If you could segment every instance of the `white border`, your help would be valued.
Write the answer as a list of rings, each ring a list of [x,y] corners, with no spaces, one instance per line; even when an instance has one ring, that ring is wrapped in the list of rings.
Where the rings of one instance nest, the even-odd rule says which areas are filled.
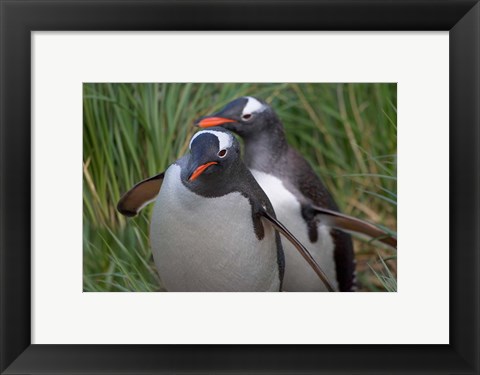
[[[339,343],[448,343],[448,32],[332,33],[321,32],[283,33],[210,33],[172,32],[138,33],[34,32],[32,38],[33,76],[33,183],[32,342],[37,344],[98,343]],[[116,82],[398,82],[398,173],[399,293],[342,294],[274,293],[260,294],[236,293],[82,293],[82,82]]]

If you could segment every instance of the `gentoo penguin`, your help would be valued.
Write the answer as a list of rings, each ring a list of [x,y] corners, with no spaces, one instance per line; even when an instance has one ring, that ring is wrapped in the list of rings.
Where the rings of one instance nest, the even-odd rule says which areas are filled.
[[[176,161],[163,173],[138,183],[120,199],[117,208],[125,216],[134,216],[147,204],[155,200],[150,230],[150,239],[154,261],[167,291],[281,291],[284,271],[284,255],[278,232],[282,233],[303,255],[307,261],[316,270],[317,278],[322,278],[330,290],[335,290],[309,253],[277,219],[269,200],[240,158],[240,144],[231,133],[221,128],[199,131],[192,138],[189,145],[190,153]]]
[[[265,101],[252,97],[241,97],[229,103],[217,113],[199,119],[194,123],[201,128],[208,128],[212,126],[221,126],[236,133],[243,138],[245,148],[244,159],[245,163],[269,198],[278,217],[307,248],[339,291],[353,291],[355,287],[355,263],[352,242],[350,235],[338,229],[354,231],[376,238],[392,246],[396,246],[396,241],[383,231],[368,223],[339,213],[338,208],[331,195],[307,161],[295,150],[288,145],[285,135],[283,125],[273,110]],[[284,243],[286,262],[284,285],[284,291],[325,291],[325,287],[311,270],[305,267],[298,253],[289,244]]]

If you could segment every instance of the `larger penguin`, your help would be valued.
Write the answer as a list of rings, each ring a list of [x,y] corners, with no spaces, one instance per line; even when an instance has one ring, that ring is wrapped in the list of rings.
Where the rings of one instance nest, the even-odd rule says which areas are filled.
[[[120,199],[117,208],[125,216],[134,216],[149,202],[156,200],[151,222],[150,238],[154,259],[161,278],[168,291],[281,291],[284,269],[283,250],[277,230],[284,234],[301,253],[316,271],[318,276],[324,279],[329,288],[333,290],[323,273],[308,252],[277,220],[270,201],[241,160],[239,142],[227,131],[220,128],[197,132],[190,141],[190,153],[173,163],[165,172],[137,184]]]
[[[331,280],[335,280],[336,285],[340,291],[352,291],[355,287],[355,263],[351,235],[333,228],[338,228],[362,233],[372,237],[382,237],[382,241],[392,246],[396,246],[396,241],[371,224],[340,214],[338,208],[331,195],[309,164],[299,153],[288,145],[285,135],[283,125],[273,110],[265,101],[252,97],[241,97],[229,103],[217,113],[201,118],[195,122],[200,127],[221,126],[238,134],[243,138],[245,147],[245,163],[268,196],[278,217],[309,250]],[[286,263],[284,291],[325,291],[325,287],[310,269],[305,268],[297,252],[292,249],[289,244],[284,244]]]

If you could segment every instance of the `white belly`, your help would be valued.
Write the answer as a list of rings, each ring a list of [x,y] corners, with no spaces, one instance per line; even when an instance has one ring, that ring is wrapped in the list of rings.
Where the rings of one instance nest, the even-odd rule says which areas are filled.
[[[172,165],[166,172],[160,193],[157,197],[151,222],[150,237],[153,255],[160,276],[167,290],[174,291],[278,291],[280,287],[277,259],[277,252],[274,232],[270,225],[265,225],[265,236],[260,242],[254,233],[250,202],[239,193],[233,193],[217,198],[207,198],[194,194],[183,185],[180,179],[180,166]]]
[[[255,178],[269,198],[275,211],[277,217],[285,226],[310,252],[334,286],[338,289],[334,258],[334,244],[330,232],[331,228],[323,225],[319,225],[318,230],[318,241],[312,244],[309,239],[307,226],[305,221],[301,215],[301,207],[299,202],[291,192],[286,189],[281,180],[271,175],[255,170],[250,170]],[[282,243],[285,255],[285,274],[283,284],[283,291],[327,291],[323,283],[300,254],[296,248],[287,240],[282,237]]]

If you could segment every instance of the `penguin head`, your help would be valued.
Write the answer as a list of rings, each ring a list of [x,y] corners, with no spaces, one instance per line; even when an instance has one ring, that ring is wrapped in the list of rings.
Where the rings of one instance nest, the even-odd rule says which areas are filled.
[[[279,123],[274,112],[266,102],[260,99],[252,97],[240,97],[229,103],[218,112],[208,116],[205,116],[196,120],[195,125],[201,128],[209,128],[215,126],[221,126],[226,129],[234,132],[243,137],[247,137],[254,134],[267,129]]]
[[[197,132],[192,138],[189,145],[190,155],[184,178],[185,182],[192,184],[200,183],[217,178],[224,178],[224,175],[233,169],[241,162],[240,155],[240,146],[234,135],[227,130],[217,127]]]

